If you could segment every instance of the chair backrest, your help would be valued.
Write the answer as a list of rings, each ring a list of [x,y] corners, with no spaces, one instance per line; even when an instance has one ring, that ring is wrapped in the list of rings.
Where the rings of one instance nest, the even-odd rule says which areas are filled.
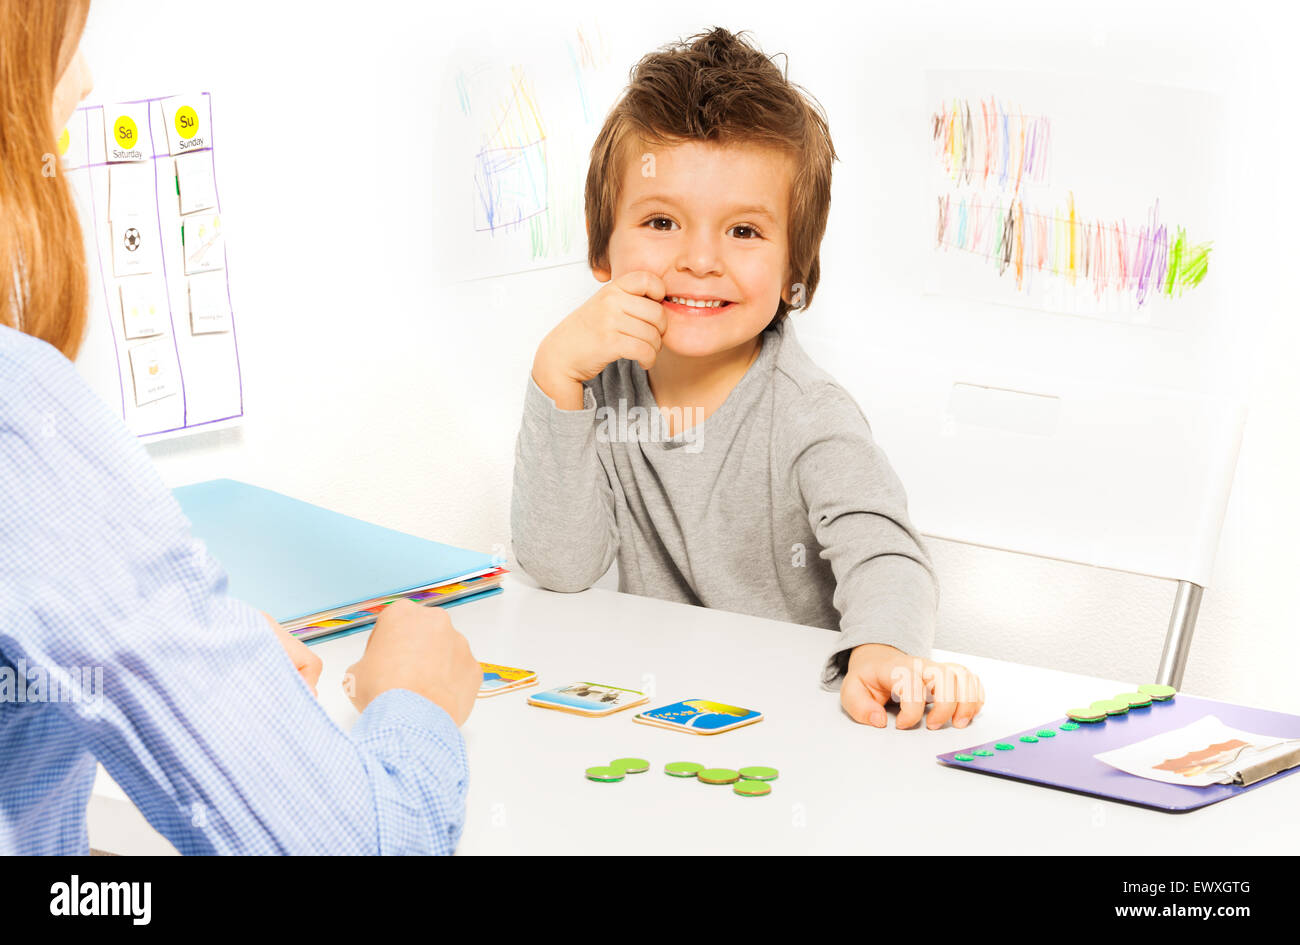
[[[922,363],[890,351],[863,351],[855,369],[834,374],[862,405],[876,438],[905,485],[915,526],[929,536],[1206,586],[1211,574],[1245,421],[1245,406],[1207,395],[1167,390],[1118,389],[999,368],[996,374]]]

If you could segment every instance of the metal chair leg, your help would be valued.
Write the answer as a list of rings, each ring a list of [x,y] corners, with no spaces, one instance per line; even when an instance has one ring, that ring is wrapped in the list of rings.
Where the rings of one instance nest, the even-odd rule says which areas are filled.
[[[1203,592],[1203,587],[1186,581],[1179,581],[1165,641],[1156,676],[1157,683],[1180,688]]]

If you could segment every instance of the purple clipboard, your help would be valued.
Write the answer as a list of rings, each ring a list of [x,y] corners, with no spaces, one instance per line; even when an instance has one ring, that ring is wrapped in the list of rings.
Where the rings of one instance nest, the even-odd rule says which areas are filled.
[[[1129,745],[1149,737],[1188,725],[1209,714],[1217,717],[1226,725],[1255,733],[1291,739],[1300,737],[1300,716],[1252,708],[1179,694],[1167,702],[1156,702],[1099,723],[1082,723],[1074,730],[1060,729],[1070,719],[1062,718],[991,741],[937,756],[942,765],[1004,777],[1171,812],[1184,812],[1212,804],[1300,772],[1300,767],[1294,767],[1249,785],[1214,785],[1203,787],[1169,784],[1130,775],[1092,757],[1097,754]],[[996,743],[1014,745],[1013,750],[996,750]],[[972,755],[972,761],[956,761],[956,754]],[[1020,741],[1022,735],[1038,738],[1032,744]],[[1038,731],[1053,731],[1052,737],[1037,737]],[[973,755],[979,749],[991,751],[992,755]]]

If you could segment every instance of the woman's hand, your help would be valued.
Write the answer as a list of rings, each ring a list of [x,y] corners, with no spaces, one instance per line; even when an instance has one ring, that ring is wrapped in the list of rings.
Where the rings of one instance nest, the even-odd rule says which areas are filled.
[[[278,640],[298,672],[307,684],[313,695],[317,695],[317,686],[322,670],[322,661],[304,643],[282,628],[274,618],[264,612],[264,616],[270,624]]]

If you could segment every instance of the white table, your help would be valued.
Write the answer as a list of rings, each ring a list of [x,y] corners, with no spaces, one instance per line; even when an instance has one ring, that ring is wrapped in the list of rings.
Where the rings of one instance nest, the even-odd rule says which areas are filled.
[[[465,728],[472,780],[460,853],[671,854],[844,853],[898,854],[1027,853],[1107,854],[1288,853],[1300,848],[1300,775],[1187,814],[1170,814],[951,769],[936,763],[936,754],[987,741],[1060,716],[1065,708],[1131,689],[1143,680],[1111,681],[941,651],[936,658],[964,663],[981,675],[989,702],[965,730],[879,730],[856,724],[841,711],[837,694],[821,691],[818,674],[836,633],[596,589],[571,596],[543,591],[511,576],[502,595],[449,611],[479,659],[538,670],[540,686],[479,700]],[[687,698],[705,698],[761,709],[766,720],[719,736],[697,736],[635,724],[632,710],[595,720],[526,705],[527,693],[580,679],[651,690],[651,706]],[[102,770],[90,808],[91,846],[121,853],[169,851]],[[725,787],[666,777],[661,766],[676,759],[734,768],[758,763],[781,769],[770,796],[744,799]],[[348,728],[358,716],[341,690],[342,674],[364,649],[365,633],[315,646],[325,665],[318,692],[331,717]],[[586,781],[583,770],[626,755],[650,759],[652,771],[613,784]]]

